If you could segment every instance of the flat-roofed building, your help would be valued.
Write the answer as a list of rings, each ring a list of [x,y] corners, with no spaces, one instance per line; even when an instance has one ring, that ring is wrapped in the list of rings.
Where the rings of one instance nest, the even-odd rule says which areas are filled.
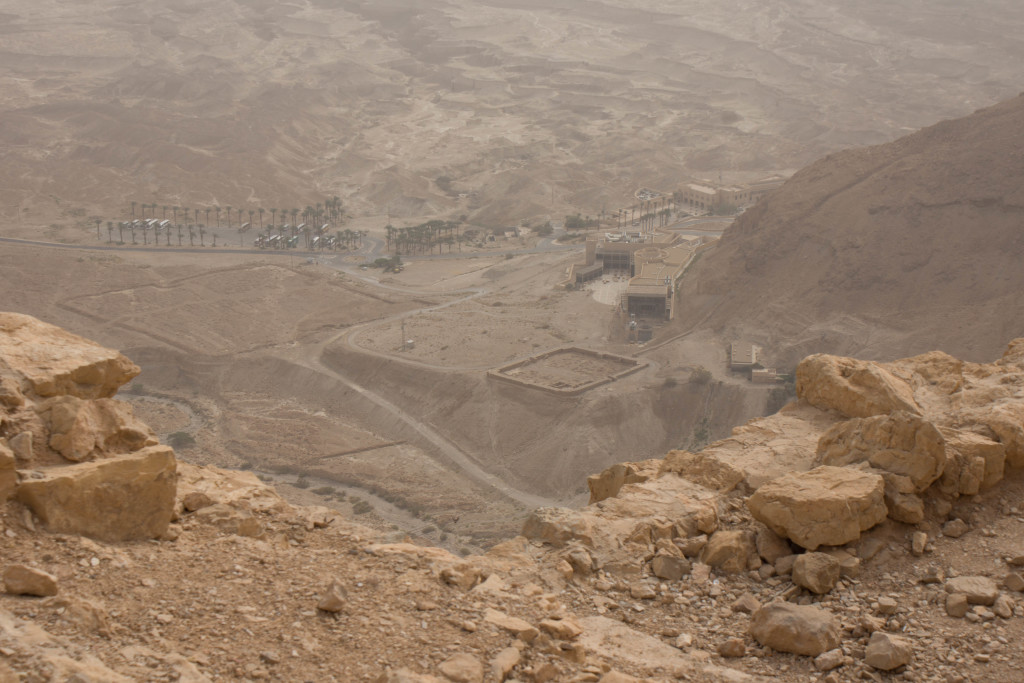
[[[758,356],[759,348],[752,344],[745,342],[734,342],[730,344],[730,369],[737,370],[752,369],[758,361]]]

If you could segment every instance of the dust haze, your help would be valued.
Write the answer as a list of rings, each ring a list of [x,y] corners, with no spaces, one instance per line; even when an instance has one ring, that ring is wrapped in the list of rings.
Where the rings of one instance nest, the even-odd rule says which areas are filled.
[[[138,413],[165,437],[185,433],[196,445],[180,449],[184,459],[255,469],[300,499],[350,507],[368,520],[455,547],[476,546],[508,534],[532,505],[580,501],[582,476],[613,462],[638,459],[701,443],[766,410],[769,391],[727,371],[724,339],[697,336],[643,350],[628,337],[624,316],[587,289],[561,289],[570,265],[583,260],[583,240],[561,230],[565,215],[584,214],[616,230],[615,210],[634,204],[640,187],[667,194],[696,179],[739,185],[793,172],[825,155],[854,146],[879,143],[1011,97],[1024,89],[1024,6],[1017,2],[653,1],[296,2],[166,1],[68,3],[0,1],[0,235],[37,242],[105,248],[86,251],[7,241],[0,252],[7,308],[37,316],[124,351],[144,368],[132,398]],[[133,219],[134,204],[149,204],[154,219],[182,206],[200,213],[218,207],[259,211],[261,224],[279,210],[312,206],[336,196],[345,209],[336,226],[365,236],[342,249],[272,253],[255,247],[256,227],[246,234],[208,224],[192,243],[136,244],[101,226]],[[568,345],[645,358],[644,370],[580,395],[562,396],[489,381],[487,370]],[[466,241],[407,257],[404,269],[390,274],[360,266],[393,253],[384,226],[410,227],[432,220],[460,221]],[[686,232],[713,238],[726,224],[701,224]],[[513,230],[552,223],[553,236]]]

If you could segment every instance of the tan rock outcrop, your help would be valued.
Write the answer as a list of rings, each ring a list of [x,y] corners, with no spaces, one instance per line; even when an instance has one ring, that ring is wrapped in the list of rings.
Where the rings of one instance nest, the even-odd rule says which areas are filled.
[[[881,476],[845,468],[822,466],[808,472],[785,475],[763,486],[748,499],[747,504],[753,516],[775,532],[810,550],[814,550],[821,545],[842,545],[859,538],[860,534],[885,519],[887,512],[884,500],[884,481]]]
[[[644,482],[657,475],[661,460],[655,459],[646,461],[618,463],[607,468],[598,474],[592,475],[587,478],[587,482],[590,493],[589,503],[594,503],[617,495],[624,484]]]
[[[878,363],[821,354],[806,357],[798,366],[796,372],[796,391],[798,396],[814,406],[824,410],[833,410],[851,417],[869,417],[901,410],[916,414],[921,412],[910,386]]]
[[[113,396],[119,388],[138,374],[140,370],[137,366],[121,354],[59,328],[26,315],[14,313],[0,313],[0,356],[14,376],[21,379],[21,393],[41,397],[68,395],[86,399],[105,398]]]
[[[135,417],[131,405],[115,399],[84,400],[73,396],[60,396],[49,399],[39,406],[38,411],[49,429],[50,434],[49,445],[66,459],[74,462],[136,451],[147,446],[157,445],[158,441],[150,428]]]
[[[173,513],[176,485],[176,463],[172,449],[165,446],[152,446],[124,456],[45,470],[40,478],[23,481],[17,491],[17,499],[29,507],[51,531],[84,535],[108,541],[118,541],[160,537],[166,530]]]
[[[724,493],[731,491],[744,479],[744,472],[711,454],[703,452],[695,453],[687,451],[673,450],[666,455],[659,468],[658,475],[663,476],[668,473],[674,474],[707,489]]]
[[[940,484],[942,491],[948,495],[972,495],[995,486],[1004,477],[1006,455],[1005,445],[979,434],[951,428],[941,428],[947,447],[947,461]]]
[[[939,430],[930,422],[918,416],[900,410],[887,415],[879,415],[867,418],[856,418],[832,427],[819,440],[817,453],[823,465],[843,466],[864,462],[870,463],[873,467],[910,478],[917,492],[922,492],[941,476],[947,460],[945,440]]]
[[[1005,448],[1006,462],[1009,466],[1017,468],[1024,467],[1024,402],[1018,401],[1013,403],[1006,403],[994,407],[984,420],[985,424],[994,432],[1000,442]]]

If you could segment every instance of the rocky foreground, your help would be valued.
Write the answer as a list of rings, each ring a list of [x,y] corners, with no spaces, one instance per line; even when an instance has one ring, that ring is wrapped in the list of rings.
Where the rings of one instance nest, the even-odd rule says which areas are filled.
[[[592,504],[581,510],[539,509],[519,536],[478,557],[459,558],[439,549],[387,542],[328,509],[291,507],[252,475],[179,463],[114,395],[139,369],[121,355],[26,316],[0,313],[0,496],[5,502],[0,521],[0,681],[254,680],[495,681],[656,681],[855,680],[1016,681],[1024,677],[1018,645],[1024,632],[1024,513],[1018,505],[1024,485],[1015,471],[1024,463],[1024,340],[1017,340],[996,363],[974,365],[936,352],[886,365],[815,355],[798,366],[798,401],[771,417],[753,421],[699,453],[673,451],[663,459],[618,465],[590,478]]]

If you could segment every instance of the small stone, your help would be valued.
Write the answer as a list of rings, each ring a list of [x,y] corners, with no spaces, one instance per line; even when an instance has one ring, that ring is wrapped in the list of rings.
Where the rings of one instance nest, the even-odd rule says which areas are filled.
[[[550,634],[555,638],[562,640],[572,640],[578,637],[584,631],[578,622],[570,618],[563,619],[547,619],[540,622],[540,629]]]
[[[733,612],[752,614],[761,608],[761,604],[751,593],[746,592],[731,604],[731,608]]]
[[[884,596],[879,598],[877,602],[878,606],[877,613],[884,615],[891,615],[896,613],[899,605],[895,599],[887,596]]]
[[[499,652],[491,661],[490,667],[493,678],[500,682],[505,680],[514,668],[519,664],[521,657],[520,650],[514,647],[507,647]]]
[[[332,613],[336,613],[342,611],[346,605],[347,592],[344,586],[338,581],[333,581],[326,588],[322,597],[317,606],[319,610]]]
[[[885,671],[889,671],[908,664],[913,656],[913,650],[910,642],[905,639],[885,633],[881,631],[877,631],[872,634],[865,652],[865,662],[871,667]]]
[[[3,572],[3,579],[6,591],[11,594],[18,595],[29,595],[41,597],[52,596],[58,594],[58,586],[56,577],[42,570],[20,564],[10,566]]]
[[[1008,590],[1020,592],[1024,590],[1024,575],[1016,572],[1010,572],[1004,579],[1003,584]]]
[[[783,576],[791,574],[795,562],[798,556],[796,555],[787,555],[779,558],[774,565],[776,574],[780,576]]]
[[[911,548],[912,552],[915,556],[920,556],[924,554],[927,546],[928,538],[928,534],[921,531],[915,531],[912,536]]]
[[[648,600],[656,598],[656,591],[649,584],[642,582],[637,582],[630,585],[630,594],[633,599],[639,599]]]
[[[773,564],[781,557],[793,554],[792,549],[787,539],[780,536],[766,527],[760,527],[756,534],[755,543],[758,553],[763,560],[769,564]]]
[[[962,593],[952,593],[947,595],[945,605],[946,612],[948,616],[956,618],[962,618],[968,613],[968,603],[967,596]]]
[[[836,648],[823,653],[815,658],[814,663],[817,670],[823,672],[830,671],[842,665],[845,657],[843,650],[840,648]]]
[[[966,576],[948,579],[944,587],[948,593],[962,593],[966,595],[969,603],[990,606],[994,603],[999,592],[996,582],[990,578],[978,576]]]
[[[511,633],[526,643],[532,642],[539,634],[539,630],[528,622],[501,612],[492,608],[486,608],[483,620]]]
[[[961,519],[957,518],[949,521],[944,524],[942,530],[943,535],[952,538],[959,538],[969,531],[968,525]]]
[[[476,632],[478,628],[477,624],[471,620],[466,620],[461,623],[461,628],[465,631],[471,633]]]
[[[264,662],[270,664],[276,664],[280,663],[281,659],[280,655],[277,652],[271,651],[260,652],[260,659]]]
[[[678,581],[685,575],[690,573],[692,565],[687,559],[668,554],[659,553],[652,559],[651,564],[653,574],[659,578],[669,581]]]
[[[929,584],[942,583],[945,579],[945,573],[941,567],[932,565],[925,568],[918,579],[918,582],[924,584]]]
[[[483,664],[475,657],[465,653],[460,653],[451,656],[440,664],[438,668],[441,674],[454,683],[482,683],[484,675]]]
[[[693,636],[688,633],[683,633],[676,639],[674,644],[676,648],[683,649],[689,649],[693,644]]]
[[[836,585],[840,577],[840,563],[829,554],[817,552],[810,552],[798,556],[795,561],[792,573],[792,579],[794,583],[818,594],[824,594],[830,592]]]
[[[708,539],[707,535],[702,534],[697,536],[686,538],[677,538],[672,541],[687,558],[697,558],[702,552],[707,543]]]
[[[717,648],[718,654],[723,657],[732,658],[743,657],[746,653],[746,647],[744,641],[740,638],[733,637],[719,644]]]
[[[213,505],[214,501],[205,492],[194,491],[185,495],[182,499],[183,508],[187,511],[192,512]]]
[[[779,651],[811,656],[815,656],[839,646],[840,640],[838,625],[833,615],[821,608],[810,606],[799,606],[784,602],[773,602],[763,607],[752,615],[750,630],[751,635],[761,644]]]
[[[1013,599],[1006,595],[1000,595],[994,603],[992,611],[998,616],[1005,619],[1008,619],[1012,617],[1014,612],[1014,603]]]

